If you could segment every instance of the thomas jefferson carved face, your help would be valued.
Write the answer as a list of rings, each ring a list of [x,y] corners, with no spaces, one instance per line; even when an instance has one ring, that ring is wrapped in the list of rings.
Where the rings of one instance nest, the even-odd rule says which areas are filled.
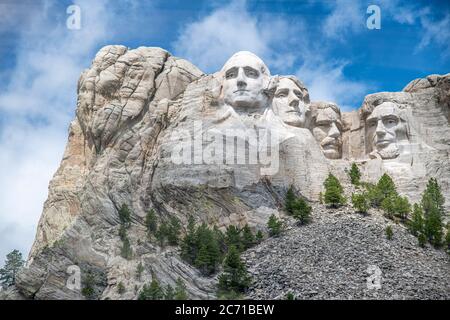
[[[305,127],[306,113],[308,109],[306,103],[309,99],[308,94],[305,89],[300,88],[294,81],[288,78],[281,78],[278,84],[273,101],[272,108],[274,113],[286,124],[297,127]]]
[[[342,126],[341,117],[337,106],[329,103],[329,104],[317,109],[313,119],[312,132],[314,136],[319,143],[322,150],[325,156],[330,159],[336,159],[341,158],[342,141],[341,136]]]
[[[400,111],[396,104],[389,102],[384,102],[376,107],[366,119],[366,130],[368,142],[371,144],[373,150],[377,152],[381,157],[383,159],[391,159],[397,157],[399,154],[398,142],[407,139],[407,130],[405,121],[400,116]]]
[[[262,90],[268,85],[270,73],[262,60],[252,53],[243,51],[235,54],[227,61],[222,69],[224,75],[223,86],[223,98],[225,103],[237,109],[247,109],[260,108],[266,103],[267,98]]]

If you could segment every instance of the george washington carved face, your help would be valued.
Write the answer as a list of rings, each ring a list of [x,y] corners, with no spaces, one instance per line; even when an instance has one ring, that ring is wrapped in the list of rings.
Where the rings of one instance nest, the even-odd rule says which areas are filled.
[[[307,103],[309,103],[309,95],[305,88],[301,84],[300,82],[287,77],[282,77],[279,81],[273,100],[272,105],[273,112],[286,124],[297,127],[305,127],[306,118],[306,114],[309,110]]]
[[[223,96],[224,102],[238,110],[255,109],[259,108],[265,105],[267,100],[264,90],[269,82],[270,72],[261,59],[250,52],[242,51],[235,54],[227,61],[222,69],[223,75]]]
[[[375,107],[370,115],[366,119],[366,135],[368,143],[371,145],[372,150],[377,152],[381,157],[383,159],[391,159],[397,157],[399,154],[399,148],[398,143],[407,139],[407,129],[406,122],[402,119],[400,110],[396,104],[391,102],[385,102]]]

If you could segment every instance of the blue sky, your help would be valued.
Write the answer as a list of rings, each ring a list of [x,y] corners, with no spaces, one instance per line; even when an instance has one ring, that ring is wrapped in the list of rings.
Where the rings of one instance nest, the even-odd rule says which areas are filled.
[[[137,1],[76,0],[70,1],[32,0],[12,1],[0,1],[0,160],[0,263],[7,252],[17,247],[26,255],[33,240],[37,224],[47,193],[48,183],[57,168],[62,156],[67,137],[68,124],[73,119],[76,103],[76,87],[79,74],[89,66],[96,52],[104,45],[121,44],[134,48],[141,46],[158,46],[189,60],[208,73],[218,70],[231,54],[240,50],[250,50],[263,58],[273,74],[293,74],[305,82],[310,91],[312,100],[331,100],[337,102],[343,110],[352,110],[360,106],[366,94],[382,91],[399,91],[411,80],[434,73],[443,74],[450,72],[450,3],[446,1],[402,1],[398,0],[358,1],[351,0],[333,1],[297,1],[289,0],[269,1],[235,0],[231,2],[215,1],[154,0],[141,3]],[[81,10],[81,30],[70,30],[66,28],[67,6],[77,4]],[[381,30],[369,30],[366,26],[367,8],[371,3],[381,8]]]

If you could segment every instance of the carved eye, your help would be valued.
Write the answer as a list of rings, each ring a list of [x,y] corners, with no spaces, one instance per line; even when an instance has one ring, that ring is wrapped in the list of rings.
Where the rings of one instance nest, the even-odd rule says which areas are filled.
[[[259,76],[259,72],[256,70],[252,68],[244,68],[245,75],[248,77],[253,78],[258,78]]]
[[[226,79],[236,78],[237,74],[236,70],[231,70],[227,72],[225,78],[226,76]]]
[[[395,125],[397,124],[397,120],[394,118],[389,118],[385,120],[385,123],[389,125]]]
[[[284,91],[280,91],[282,92],[278,92],[276,95],[277,98],[282,98],[287,97],[287,93]]]

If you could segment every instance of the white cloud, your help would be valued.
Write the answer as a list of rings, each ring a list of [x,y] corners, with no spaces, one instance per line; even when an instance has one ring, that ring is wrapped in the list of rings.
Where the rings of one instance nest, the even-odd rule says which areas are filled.
[[[366,12],[362,5],[361,1],[357,0],[338,0],[332,3],[332,10],[325,20],[322,30],[325,36],[335,39],[344,40],[346,35],[350,32],[356,33],[365,29]]]
[[[251,51],[264,59],[266,63],[281,68],[290,68],[295,60],[292,53],[286,53],[284,49],[288,44],[298,40],[292,35],[301,33],[302,24],[298,23],[289,23],[281,18],[272,16],[265,19],[250,15],[246,8],[246,2],[237,0],[226,6],[215,10],[211,14],[185,26],[178,38],[173,44],[175,54],[189,60],[206,72],[214,72],[220,69],[225,61],[234,53],[242,50]]]
[[[20,249],[26,256],[34,239],[36,228],[47,194],[48,184],[60,161],[67,138],[68,124],[73,117],[76,103],[76,86],[81,71],[89,65],[100,41],[107,39],[110,35],[107,26],[109,18],[106,1],[93,1],[82,0],[74,2],[81,7],[82,23],[81,30],[68,30],[64,23],[56,25],[54,20],[48,18],[51,10],[61,10],[62,16],[66,15],[65,8],[52,1],[42,2],[40,7],[34,10],[27,24],[31,28],[23,28],[19,34],[19,41],[16,65],[10,74],[9,84],[0,93],[0,110],[2,118],[0,132],[0,266],[7,253],[13,249]],[[16,20],[15,27],[21,27]]]
[[[428,17],[424,15],[420,17],[421,23],[424,30],[422,38],[417,48],[422,49],[429,45],[433,42],[443,48],[442,55],[447,58],[450,54],[450,14],[446,14],[442,20],[434,21]]]

